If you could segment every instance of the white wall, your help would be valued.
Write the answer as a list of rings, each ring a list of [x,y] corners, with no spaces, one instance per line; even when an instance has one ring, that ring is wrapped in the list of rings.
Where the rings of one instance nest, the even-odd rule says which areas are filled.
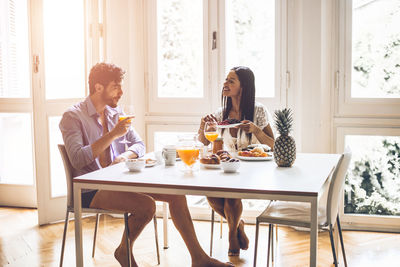
[[[333,152],[333,148],[331,144],[333,108],[332,93],[333,88],[332,83],[333,70],[332,67],[332,55],[333,51],[332,42],[332,0],[291,0],[289,4],[289,38],[288,64],[292,79],[291,86],[288,93],[289,99],[289,106],[294,108],[295,116],[295,137],[298,144],[298,150],[304,152]]]

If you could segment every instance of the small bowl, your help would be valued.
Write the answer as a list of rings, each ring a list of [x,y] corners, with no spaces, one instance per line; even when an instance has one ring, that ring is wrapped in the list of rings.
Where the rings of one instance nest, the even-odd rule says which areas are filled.
[[[135,171],[133,172],[141,171],[145,166],[145,160],[143,159],[129,159],[125,161],[125,163],[127,167],[130,171]]]
[[[240,161],[238,160],[233,162],[225,161],[221,161],[221,165],[225,173],[233,173],[237,171],[239,169],[240,165]]]

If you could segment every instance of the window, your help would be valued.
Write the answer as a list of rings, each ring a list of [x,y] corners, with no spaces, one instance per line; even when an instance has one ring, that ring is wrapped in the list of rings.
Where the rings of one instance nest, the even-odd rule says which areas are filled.
[[[400,216],[400,140],[400,136],[382,136],[360,135],[345,135],[345,145],[351,148],[353,152],[352,159],[347,176],[346,183],[344,212],[351,214],[390,215],[395,215]]]
[[[32,121],[31,114],[21,113],[0,113],[0,162],[0,183],[5,184],[34,185],[34,175],[32,145]]]
[[[378,116],[384,117],[400,115],[400,45],[400,30],[398,26],[400,22],[400,1],[396,0],[340,0],[339,11],[339,74],[338,113],[345,116],[349,115]]]
[[[338,19],[339,39],[338,53],[339,57],[339,74],[337,112],[335,121],[337,132],[337,152],[342,151],[347,145],[352,151],[352,160],[347,174],[344,194],[343,219],[345,226],[357,229],[386,230],[392,231],[398,226],[400,213],[398,205],[400,188],[399,171],[399,156],[400,134],[398,121],[389,119],[400,115],[400,67],[398,63],[400,59],[400,31],[398,25],[400,21],[400,0],[339,0],[339,6]]]
[[[158,76],[158,97],[179,97],[192,98],[203,97],[204,64],[203,59],[203,0],[197,0],[187,1],[183,0],[157,0],[157,26]]]
[[[28,20],[27,1],[4,0],[0,2],[0,97],[7,98],[27,98],[31,96],[30,85],[29,61]]]
[[[198,116],[215,111],[220,105],[222,86],[227,74],[232,67],[240,65],[250,67],[255,74],[257,100],[268,106],[271,110],[286,105],[286,80],[281,78],[281,67],[285,66],[286,36],[286,1],[251,1],[241,0],[223,1],[201,0],[192,1],[178,0],[150,0],[145,3],[147,14],[147,37],[145,46],[147,50],[146,57],[148,63],[146,79],[149,92],[147,102],[149,116],[181,114],[184,109],[184,116]]]
[[[44,0],[43,6],[44,44],[44,52],[45,69],[46,99],[76,98],[80,98],[85,96],[85,78],[86,74],[85,69],[85,56],[84,31],[85,27],[84,20],[84,3],[81,1],[64,1]],[[71,19],[71,14],[74,14],[74,19]]]
[[[213,112],[220,106],[221,92],[226,76],[231,68],[237,66],[247,66],[252,69],[255,75],[257,101],[262,102],[271,110],[286,105],[286,83],[281,77],[282,68],[286,68],[286,16],[287,10],[286,1],[262,1],[233,0],[227,1],[201,0],[190,1],[182,0],[150,0],[145,2],[147,18],[147,38],[144,46],[147,50],[145,62],[148,62],[146,77],[148,88],[146,114],[147,151],[160,151],[164,145],[176,143],[178,135],[192,132],[197,133],[200,117]],[[208,203],[204,197],[190,197],[188,200],[191,208],[195,207],[196,218],[209,219]],[[251,216],[266,207],[267,202],[247,200],[242,203]]]
[[[375,1],[367,0],[353,0],[352,33],[352,70],[351,97],[356,98],[400,98],[400,30],[398,26],[400,23],[400,1],[396,0]]]
[[[256,97],[268,97],[270,98],[275,96],[275,28],[275,1],[255,0],[257,1],[235,0],[232,1],[225,1],[226,5],[226,65],[225,73],[228,73],[231,68],[238,65],[247,66],[254,71],[256,79]]]

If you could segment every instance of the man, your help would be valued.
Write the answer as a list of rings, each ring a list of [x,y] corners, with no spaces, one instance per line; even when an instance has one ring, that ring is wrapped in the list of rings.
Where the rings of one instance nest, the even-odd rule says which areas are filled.
[[[117,163],[122,162],[129,158],[137,158],[143,156],[145,152],[145,145],[136,131],[130,127],[130,117],[118,122],[119,115],[122,111],[117,105],[123,93],[121,85],[125,72],[120,68],[112,64],[99,63],[92,67],[89,76],[89,83],[90,95],[83,101],[73,106],[65,112],[59,126],[62,133],[64,142],[68,155],[73,167],[74,177]],[[147,223],[151,221],[155,212],[155,200],[168,202],[173,223],[180,233],[190,253],[192,260],[192,266],[214,266],[218,267],[233,266],[229,263],[223,263],[209,257],[201,247],[197,239],[187,204],[185,196],[153,194],[145,194],[129,192],[101,191],[86,191],[82,193],[82,207],[89,207],[133,213],[129,216],[130,252],[133,244]],[[113,254],[122,266],[127,266],[126,247],[123,234],[122,241]],[[125,144],[119,143],[125,135],[127,140],[131,142],[131,146],[125,152]],[[137,265],[132,254],[133,267]]]

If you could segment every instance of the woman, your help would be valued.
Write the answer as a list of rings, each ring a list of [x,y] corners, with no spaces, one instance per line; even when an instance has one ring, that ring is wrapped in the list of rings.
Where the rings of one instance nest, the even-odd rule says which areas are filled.
[[[252,71],[246,67],[241,66],[232,68],[227,77],[223,87],[222,96],[222,107],[217,110],[215,114],[209,114],[202,118],[199,130],[199,139],[203,144],[208,145],[209,141],[205,138],[204,133],[205,123],[211,121],[219,122],[228,119],[238,119],[242,124],[234,128],[222,129],[220,133],[227,148],[235,151],[240,150],[251,144],[261,143],[267,145],[273,149],[274,145],[274,138],[270,122],[270,115],[267,109],[261,104],[255,102],[255,90],[254,75]],[[242,210],[242,204],[241,199],[215,198],[208,197],[208,202],[213,209],[227,220],[229,228],[229,256],[238,256],[241,249],[247,250],[249,241],[244,231],[244,222],[241,218]]]

